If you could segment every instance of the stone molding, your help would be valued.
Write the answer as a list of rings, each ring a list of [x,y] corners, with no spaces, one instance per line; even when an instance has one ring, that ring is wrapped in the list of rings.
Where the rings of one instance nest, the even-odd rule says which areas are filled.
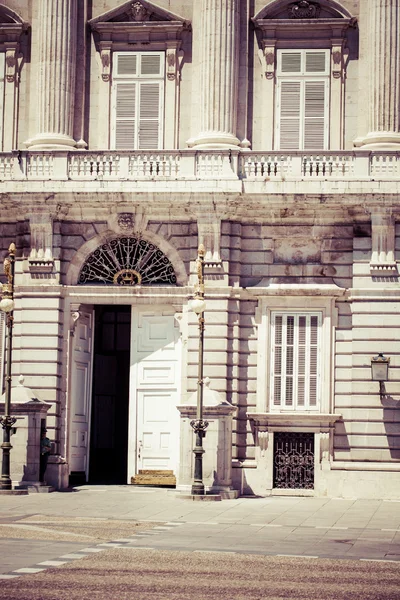
[[[397,264],[395,258],[395,218],[391,211],[378,207],[371,210],[372,240],[372,249],[370,265],[371,276],[398,277],[398,273]]]

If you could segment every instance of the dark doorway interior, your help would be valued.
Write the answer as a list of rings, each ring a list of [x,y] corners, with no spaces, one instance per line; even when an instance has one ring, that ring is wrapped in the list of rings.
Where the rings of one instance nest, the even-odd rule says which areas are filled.
[[[99,484],[127,484],[127,479],[128,421],[129,405],[129,375],[130,351],[131,306],[98,306],[95,310],[95,324],[92,407],[90,445],[89,482]]]

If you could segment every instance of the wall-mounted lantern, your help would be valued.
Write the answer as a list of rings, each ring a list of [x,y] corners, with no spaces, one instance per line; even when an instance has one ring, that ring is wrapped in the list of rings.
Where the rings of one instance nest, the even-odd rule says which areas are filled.
[[[371,359],[372,381],[380,381],[380,392],[381,398],[385,393],[384,382],[388,380],[388,373],[390,358],[385,357],[382,353],[380,353]]]

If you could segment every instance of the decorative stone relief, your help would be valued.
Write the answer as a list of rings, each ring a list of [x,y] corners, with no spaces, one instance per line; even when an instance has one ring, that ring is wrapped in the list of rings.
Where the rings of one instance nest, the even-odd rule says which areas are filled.
[[[265,75],[267,79],[273,79],[275,75],[276,53],[275,44],[275,40],[268,40],[268,44],[265,40],[263,43],[263,50],[259,52],[260,59],[262,63],[264,69]]]
[[[102,79],[105,83],[110,81],[111,67],[111,44],[100,42],[100,54],[102,70]]]
[[[134,223],[133,214],[131,213],[120,213],[118,217],[117,223],[119,228],[124,231],[129,231],[133,230]]]
[[[6,64],[6,78],[7,82],[11,83],[16,81],[18,72],[18,59],[17,54],[18,44],[13,44],[12,47],[6,46],[6,54],[5,58]]]
[[[129,212],[117,213],[110,216],[108,220],[108,226],[113,231],[120,234],[140,234],[147,228],[148,218],[146,214],[142,209],[139,209],[135,212]]]
[[[205,265],[208,267],[215,267],[221,265],[220,247],[221,227],[221,220],[211,215],[212,216],[198,217],[198,228],[199,244],[203,244],[206,250],[205,257]]]
[[[167,79],[171,81],[180,78],[180,71],[183,60],[184,55],[184,51],[178,51],[175,43],[175,46],[167,48],[166,58],[167,68]]]
[[[319,4],[307,1],[308,0],[300,0],[292,4],[288,8],[288,17],[292,19],[311,19],[318,18],[320,14],[321,9]]]
[[[80,304],[71,304],[70,309],[70,334],[72,338],[74,336],[76,327],[79,319],[81,315],[80,308]]]
[[[388,211],[380,209],[376,209],[371,215],[372,235],[372,250],[370,266],[371,275],[380,276],[397,276],[398,272],[395,257],[395,220],[393,215]]]
[[[145,6],[141,2],[137,1],[131,4],[129,11],[129,17],[131,21],[138,22],[142,22],[150,20],[151,16],[151,12],[145,8]]]
[[[264,457],[267,449],[268,447],[268,438],[269,436],[268,431],[260,431],[259,429],[258,434],[258,441],[260,449],[261,455],[261,457]]]
[[[329,432],[321,432],[320,435],[320,457],[321,463],[328,462],[329,464],[330,456],[330,436]]]
[[[44,270],[51,270],[53,266],[53,219],[49,213],[33,213],[29,215],[31,242],[31,249],[29,257],[29,266],[31,271]]]

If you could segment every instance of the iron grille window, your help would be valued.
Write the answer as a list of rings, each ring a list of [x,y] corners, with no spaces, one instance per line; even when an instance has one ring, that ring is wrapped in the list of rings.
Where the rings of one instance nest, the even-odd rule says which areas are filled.
[[[78,284],[109,284],[133,286],[138,285],[174,285],[177,281],[173,266],[169,260],[160,249],[146,240],[134,237],[124,237],[114,239],[100,246],[88,257],[80,272]]]
[[[277,410],[318,410],[320,403],[320,357],[321,313],[272,313],[271,378],[271,406]]]
[[[273,484],[274,488],[287,489],[314,489],[314,433],[280,432],[274,432],[274,465]]]

